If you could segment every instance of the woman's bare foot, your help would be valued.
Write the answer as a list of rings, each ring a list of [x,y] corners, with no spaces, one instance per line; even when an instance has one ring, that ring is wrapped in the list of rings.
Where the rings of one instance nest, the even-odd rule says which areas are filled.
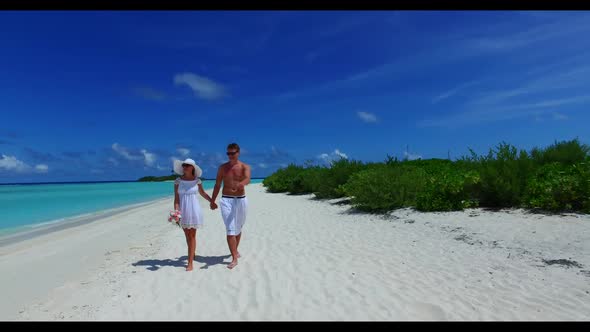
[[[238,251],[237,256],[237,258],[241,258],[241,255]]]
[[[233,269],[238,263],[238,261],[236,260],[234,261],[232,261],[228,266],[227,265],[228,269]]]
[[[193,269],[193,265],[192,264],[186,267],[186,271],[192,271]]]

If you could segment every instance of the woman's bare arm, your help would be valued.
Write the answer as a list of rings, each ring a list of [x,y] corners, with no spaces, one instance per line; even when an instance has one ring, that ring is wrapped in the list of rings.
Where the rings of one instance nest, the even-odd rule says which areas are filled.
[[[199,191],[200,195],[204,198],[209,202],[211,203],[212,199],[211,198],[204,190],[202,184],[198,184]]]
[[[175,183],[174,186],[174,208],[175,210],[179,210],[179,197],[178,190],[179,184]]]

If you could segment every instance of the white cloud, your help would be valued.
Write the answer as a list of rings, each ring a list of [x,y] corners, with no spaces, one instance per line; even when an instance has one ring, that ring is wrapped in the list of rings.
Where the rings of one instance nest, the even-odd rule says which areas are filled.
[[[362,111],[358,111],[360,112],[357,112],[358,117],[363,121],[367,123],[376,123],[378,120],[375,114]]]
[[[329,165],[332,161],[336,161],[342,159],[348,159],[348,156],[344,153],[339,150],[340,149],[335,149],[333,152],[329,153],[324,153],[320,154],[317,158],[323,161]]]
[[[146,166],[152,167],[157,158],[156,154],[152,153],[145,149],[141,149],[139,152],[141,153],[131,153],[127,148],[122,146],[117,143],[112,144],[112,149],[127,160],[135,161],[136,160],[142,160]],[[114,158],[109,158],[109,161],[113,163],[114,165],[118,165],[118,162]]]
[[[124,157],[125,159],[130,160],[138,160],[142,158],[142,156],[136,155],[135,156],[130,153],[129,153],[128,149],[124,147],[119,145],[118,143],[114,143],[112,146],[112,149],[120,155]]]
[[[115,166],[119,165],[119,162],[115,159],[111,157],[107,159],[109,160],[108,161],[114,165]]]
[[[510,99],[518,97],[545,94],[553,91],[570,89],[577,87],[583,87],[587,86],[590,73],[590,67],[589,65],[571,67],[569,70],[560,69],[551,74],[547,73],[542,73],[535,79],[525,81],[517,86],[513,86],[508,89],[499,91],[486,91],[483,97],[473,99],[469,103],[472,107],[476,107],[498,105]]]
[[[337,149],[334,152],[334,154],[342,158],[347,159],[348,159],[347,155],[341,152]]]
[[[589,15],[570,12],[562,15],[552,13],[546,17],[551,18],[552,22],[528,22],[517,27],[512,23],[506,23],[500,22],[477,27],[471,30],[461,30],[456,33],[451,33],[436,38],[431,47],[413,53],[358,72],[354,74],[314,86],[306,85],[300,89],[285,92],[276,97],[280,101],[347,89],[358,89],[361,84],[383,78],[399,79],[416,71],[439,66],[452,65],[464,60],[485,56],[504,55],[516,51],[528,51],[527,48],[535,45],[543,47],[549,42],[563,40],[567,37],[574,37],[582,35],[590,30],[588,22]],[[434,103],[451,96],[460,90],[446,92],[433,99]]]
[[[462,126],[472,124],[514,119],[520,117],[544,114],[550,113],[550,108],[557,108],[564,105],[585,103],[590,101],[590,95],[582,95],[573,97],[545,100],[535,102],[519,104],[508,106],[501,106],[484,108],[479,111],[467,111],[450,115],[446,117],[437,119],[430,119],[422,121],[417,125],[425,127]]]
[[[21,173],[28,172],[47,173],[49,168],[47,164],[38,164],[33,167],[20,160],[13,156],[3,155],[0,159],[0,170],[3,170],[11,172]]]
[[[554,114],[553,112],[553,119],[556,120],[567,120],[569,117],[567,115],[555,112]]]
[[[145,161],[146,166],[153,166],[154,163],[156,159],[157,158],[155,154],[153,153],[148,152],[146,149],[142,149],[141,152],[144,155]]]
[[[45,164],[39,164],[35,166],[36,171],[38,171],[40,173],[47,173],[48,171],[48,166]]]
[[[19,160],[16,157],[12,156],[8,156],[3,154],[1,159],[0,160],[0,169],[3,169],[7,171],[22,172],[24,172],[30,169],[30,166]]]
[[[521,48],[528,47],[536,43],[546,42],[552,39],[557,39],[569,36],[582,34],[588,31],[590,27],[587,23],[588,15],[571,16],[573,15],[562,16],[552,15],[557,19],[553,22],[534,25],[527,24],[524,30],[507,33],[503,35],[497,34],[477,38],[472,41],[475,49],[484,52],[497,52],[512,51]]]
[[[191,73],[182,73],[174,76],[174,83],[177,85],[188,85],[195,93],[199,98],[210,100],[218,99],[224,97],[226,94],[225,88],[221,85],[205,77],[201,76]]]
[[[422,156],[420,155],[412,154],[405,151],[404,154],[405,158],[407,158],[409,160],[413,160],[422,159]]]
[[[185,148],[178,148],[177,151],[179,153],[183,156],[186,157],[190,152],[190,150]]]
[[[267,165],[263,163],[259,163],[258,166],[258,167],[263,168],[267,168],[268,166]]]
[[[457,94],[458,93],[462,90],[466,89],[466,88],[476,84],[480,82],[476,81],[472,81],[461,85],[453,89],[439,95],[434,98],[433,97],[432,103],[434,104],[439,102],[452,96]]]

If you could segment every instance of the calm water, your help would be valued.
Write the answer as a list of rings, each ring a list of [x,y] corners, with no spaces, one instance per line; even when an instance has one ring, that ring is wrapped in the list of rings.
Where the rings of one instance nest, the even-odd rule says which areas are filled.
[[[76,216],[95,213],[100,211],[149,201],[161,198],[172,197],[173,193],[173,182],[124,182],[122,183],[96,183],[62,184],[7,185],[0,185],[0,233],[6,233],[20,230],[25,227]],[[202,183],[204,188],[211,196],[214,180],[207,180]],[[263,180],[255,179],[250,183],[259,183]]]

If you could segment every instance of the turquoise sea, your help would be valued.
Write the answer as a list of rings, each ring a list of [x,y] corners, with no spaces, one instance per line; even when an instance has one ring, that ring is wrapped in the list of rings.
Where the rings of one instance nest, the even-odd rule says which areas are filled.
[[[173,182],[104,182],[102,183],[35,184],[0,185],[0,234],[12,233],[47,223],[88,214],[96,214],[103,210],[112,209],[173,196]],[[202,182],[204,188],[211,195],[215,180],[206,180]],[[253,179],[250,183],[261,183],[262,179]]]

